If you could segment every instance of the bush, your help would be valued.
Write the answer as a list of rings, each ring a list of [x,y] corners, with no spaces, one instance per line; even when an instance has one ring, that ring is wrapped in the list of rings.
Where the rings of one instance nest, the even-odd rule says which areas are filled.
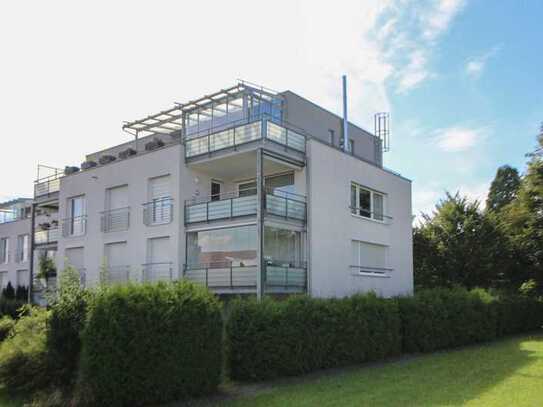
[[[8,282],[8,283],[5,288],[2,289],[2,298],[6,299],[7,300],[12,300],[16,298],[16,293],[11,282]]]
[[[316,299],[303,296],[290,298],[282,302],[266,299],[260,302],[253,300],[239,300],[232,303],[231,313],[226,326],[226,335],[228,362],[232,379],[240,380],[258,380],[287,375],[296,375],[318,369],[345,365],[380,359],[399,354],[401,349],[400,320],[396,300],[379,299],[374,295],[357,295],[347,299]]]
[[[491,304],[490,297],[482,298],[479,292],[470,292],[464,289],[452,289],[436,288],[438,289],[420,290],[415,296],[399,298],[400,311],[402,320],[403,351],[407,353],[416,352],[428,352],[490,340],[496,337],[495,309]]]
[[[18,300],[14,299],[10,299],[5,297],[0,297],[0,317],[8,316],[14,319],[18,317],[19,310],[24,304],[25,306],[25,301]]]
[[[49,378],[46,361],[46,323],[48,315],[47,310],[28,307],[24,314],[14,325],[9,336],[0,344],[0,381],[10,393],[21,392],[32,392],[47,386]]]
[[[494,303],[497,318],[496,322],[497,336],[520,333],[532,331],[540,328],[543,324],[543,303],[534,298],[519,296],[506,296],[499,299]]]
[[[220,303],[203,288],[183,281],[172,284],[152,284],[117,286],[104,288],[97,292],[90,303],[87,320],[82,339],[81,383],[88,387],[81,392],[92,394],[96,405],[130,406],[166,402],[213,391],[220,381],[222,361],[221,337],[222,329]]]
[[[51,369],[54,373],[55,385],[67,386],[74,384],[77,377],[78,365],[81,347],[81,333],[83,329],[86,316],[87,305],[91,293],[81,288],[79,274],[74,268],[69,266],[59,276],[60,280],[56,298],[52,298],[50,302],[51,315],[49,319],[49,328],[47,334],[47,344],[48,362]]]
[[[9,316],[5,316],[1,318],[0,319],[0,342],[2,342],[7,337],[14,326],[15,324],[15,320]]]

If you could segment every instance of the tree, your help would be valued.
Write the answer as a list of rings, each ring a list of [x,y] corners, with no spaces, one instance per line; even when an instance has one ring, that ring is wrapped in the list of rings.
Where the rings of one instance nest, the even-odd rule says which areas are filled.
[[[447,193],[445,198],[438,203],[434,212],[431,216],[423,214],[423,224],[414,231],[415,284],[420,287],[449,286],[459,285],[469,288],[494,286],[499,278],[498,271],[509,251],[498,227],[491,217],[487,217],[479,208],[479,201],[469,201],[466,197],[462,197],[457,193],[453,195]]]
[[[486,210],[491,211],[498,212],[504,207],[512,202],[516,198],[521,182],[518,170],[508,165],[504,165],[498,169],[495,177],[491,184],[486,203]]]
[[[517,199],[505,208],[502,222],[504,228],[510,236],[516,248],[528,263],[530,277],[535,280],[539,289],[543,290],[543,127],[538,137],[538,147],[531,153],[527,155],[531,159],[528,163],[527,170],[522,180]]]

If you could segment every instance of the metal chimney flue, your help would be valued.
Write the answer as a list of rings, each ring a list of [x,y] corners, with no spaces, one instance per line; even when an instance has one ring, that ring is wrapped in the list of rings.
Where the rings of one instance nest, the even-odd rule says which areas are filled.
[[[349,145],[348,124],[347,101],[347,79],[346,75],[343,75],[342,78],[343,100],[343,147],[344,151],[349,152]]]

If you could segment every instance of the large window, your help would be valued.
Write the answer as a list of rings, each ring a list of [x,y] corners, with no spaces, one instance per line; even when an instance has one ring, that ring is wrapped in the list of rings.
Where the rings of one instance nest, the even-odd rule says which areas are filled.
[[[9,242],[8,238],[1,238],[0,241],[0,264],[3,264],[8,263],[9,259]]]
[[[219,229],[194,232],[187,233],[187,264],[191,266],[206,264],[241,266],[249,266],[256,265],[257,248],[256,229],[254,225],[247,226]]]
[[[387,257],[388,247],[383,245],[374,244],[355,240],[351,240],[351,246],[352,254],[351,267],[356,271],[362,273],[368,273],[382,275],[386,275],[390,270],[387,266]]]
[[[29,245],[29,236],[30,235],[27,234],[23,235],[19,235],[17,238],[17,252],[16,259],[19,263],[28,261]]]
[[[351,213],[364,217],[380,221],[384,221],[384,195],[375,191],[363,187],[355,183],[351,183],[351,192],[350,203]]]
[[[301,232],[265,226],[264,231],[264,259],[269,263],[289,264],[296,267],[303,259],[303,249]]]
[[[83,235],[85,232],[85,217],[86,211],[85,204],[85,200],[84,196],[77,196],[79,197],[68,198],[68,214],[67,212],[68,219],[68,235],[74,236]]]

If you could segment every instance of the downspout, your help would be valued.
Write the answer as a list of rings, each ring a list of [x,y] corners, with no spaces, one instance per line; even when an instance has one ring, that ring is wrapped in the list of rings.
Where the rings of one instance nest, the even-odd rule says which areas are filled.
[[[343,148],[345,152],[349,152],[349,145],[348,124],[347,101],[347,79],[346,75],[343,75],[342,78],[343,100]]]
[[[34,252],[34,245],[35,223],[35,207],[36,205],[33,201],[31,208],[31,223],[29,241],[30,239],[29,258],[29,275],[28,298],[28,303],[32,305],[32,298],[33,294],[32,292],[33,286],[33,282]]]

